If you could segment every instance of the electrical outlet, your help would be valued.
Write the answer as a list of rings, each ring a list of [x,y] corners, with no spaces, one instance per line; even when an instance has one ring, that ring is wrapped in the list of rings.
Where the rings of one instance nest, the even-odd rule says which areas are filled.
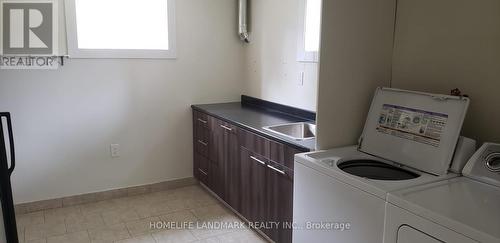
[[[110,150],[111,156],[112,158],[116,158],[120,157],[120,145],[118,144],[111,144],[110,146]]]

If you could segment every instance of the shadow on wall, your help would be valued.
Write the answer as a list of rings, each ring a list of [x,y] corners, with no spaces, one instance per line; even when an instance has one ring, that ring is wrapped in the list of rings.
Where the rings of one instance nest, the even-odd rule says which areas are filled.
[[[297,55],[299,28],[299,0],[252,0],[251,37],[251,43],[245,46],[247,55],[245,69],[246,75],[244,93],[251,96],[304,109],[315,111],[317,104],[318,63],[301,63],[297,61]],[[302,72],[304,76],[302,81]]]
[[[440,1],[424,0],[399,0],[393,64],[393,87],[398,88],[448,94],[451,89],[458,88],[471,97],[471,105],[464,126],[463,134],[483,142],[489,141],[500,142],[500,114],[499,110],[500,98],[498,92],[500,85],[500,1],[461,1],[447,0]]]

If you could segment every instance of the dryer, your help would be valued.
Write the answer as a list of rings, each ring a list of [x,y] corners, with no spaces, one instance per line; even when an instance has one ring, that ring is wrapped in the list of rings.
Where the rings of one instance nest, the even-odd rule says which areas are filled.
[[[378,88],[375,93],[365,126],[358,145],[297,155],[294,169],[294,221],[293,242],[339,242],[346,243],[373,242],[383,242],[386,199],[389,192],[457,177],[458,174],[448,173],[455,150],[463,122],[469,103],[467,98],[385,88]]]
[[[414,243],[427,242],[468,243],[476,242],[487,243],[500,243],[500,144],[485,143],[469,161],[463,171],[463,176],[447,180],[389,193],[386,208],[386,217],[384,243]],[[430,241],[418,241],[419,237],[425,237]],[[413,234],[407,234],[409,230]]]

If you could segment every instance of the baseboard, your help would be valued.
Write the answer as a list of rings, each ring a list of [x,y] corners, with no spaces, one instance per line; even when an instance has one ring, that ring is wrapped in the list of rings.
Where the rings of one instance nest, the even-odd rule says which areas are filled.
[[[43,210],[65,207],[83,204],[118,198],[143,194],[161,191],[183,187],[197,184],[197,180],[191,176],[187,178],[177,179],[158,183],[111,190],[99,192],[83,194],[60,198],[32,202],[15,205],[15,210],[17,214],[25,214]]]

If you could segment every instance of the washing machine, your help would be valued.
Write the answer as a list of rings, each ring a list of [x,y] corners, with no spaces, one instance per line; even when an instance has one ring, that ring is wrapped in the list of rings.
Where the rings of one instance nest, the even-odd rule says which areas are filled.
[[[374,243],[383,242],[386,200],[388,193],[416,186],[454,178],[459,175],[448,171],[455,153],[460,132],[469,103],[467,98],[385,88],[378,88],[375,93],[365,125],[358,145],[297,155],[295,159],[294,180],[294,220],[293,243],[309,242]]]
[[[447,180],[389,193],[387,203],[385,236],[384,243],[470,243],[474,242],[489,243],[500,243],[500,144],[487,143],[482,146],[466,165],[463,172],[463,176]]]

